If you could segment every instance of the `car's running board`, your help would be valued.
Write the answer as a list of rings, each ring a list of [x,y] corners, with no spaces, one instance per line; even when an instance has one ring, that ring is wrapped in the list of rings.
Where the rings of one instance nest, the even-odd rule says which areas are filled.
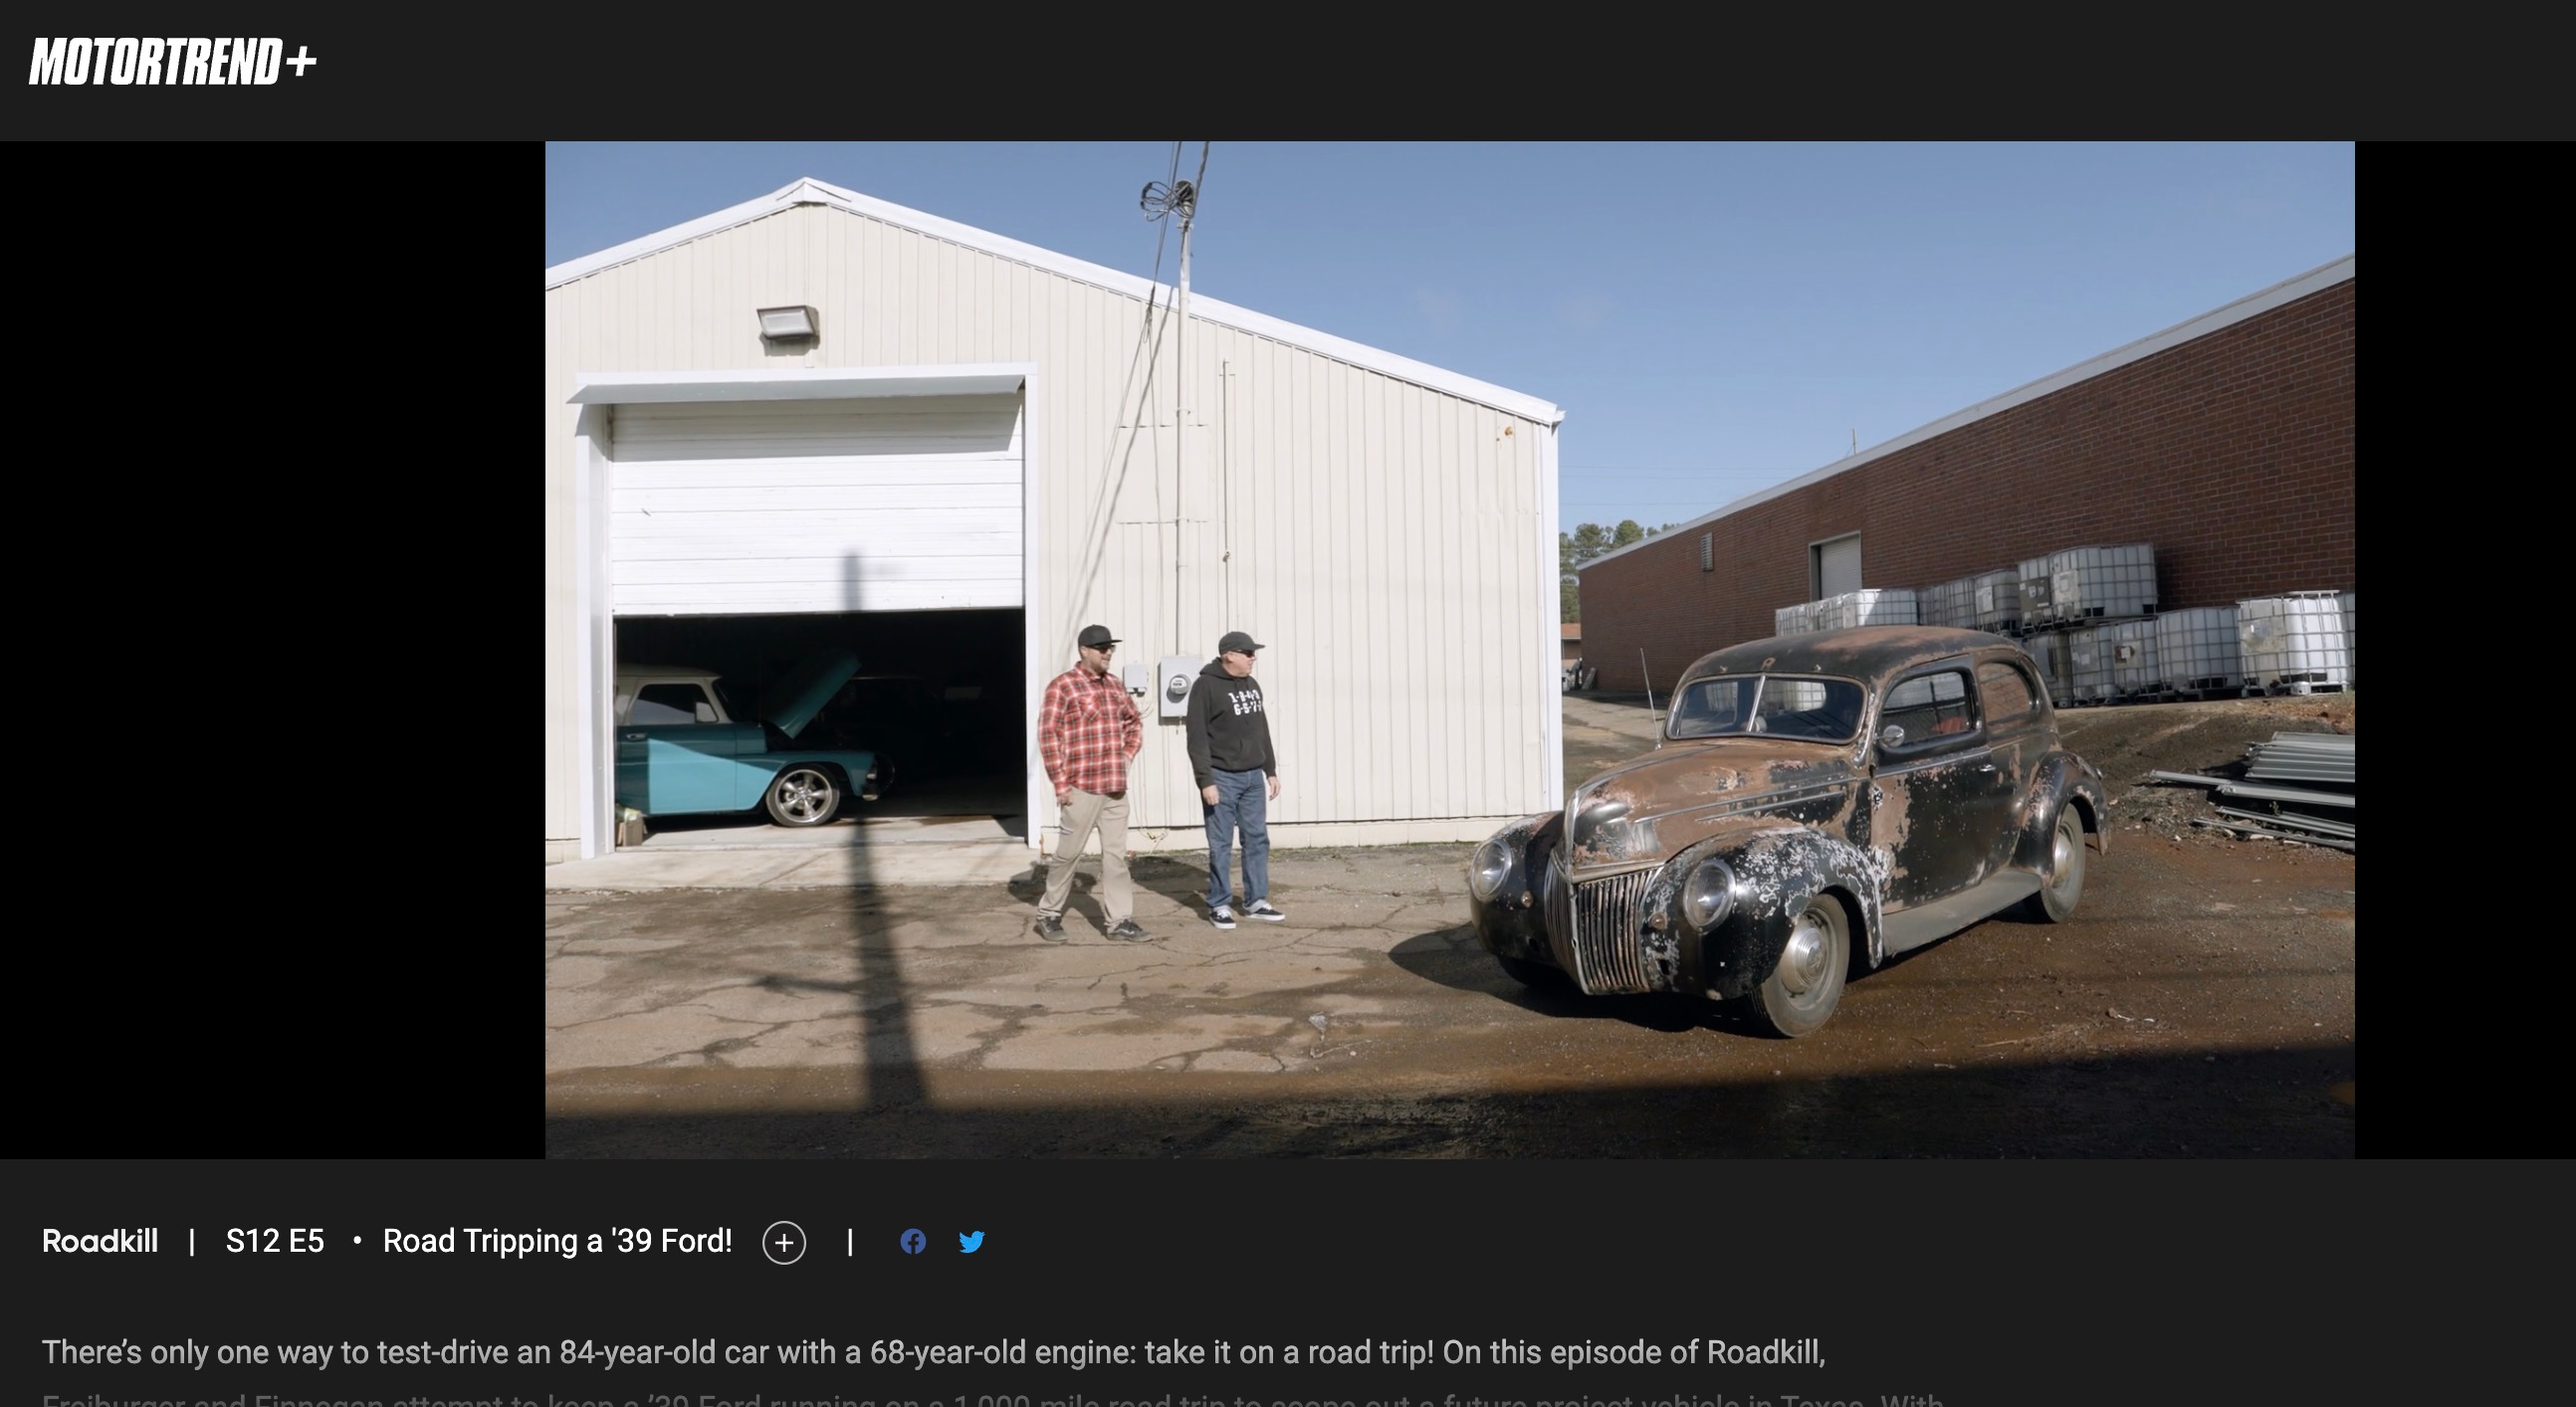
[[[2040,891],[2040,877],[2026,871],[2003,870],[1965,891],[1903,911],[1884,914],[1883,952],[1890,956],[1916,948],[1947,936],[1995,914]]]

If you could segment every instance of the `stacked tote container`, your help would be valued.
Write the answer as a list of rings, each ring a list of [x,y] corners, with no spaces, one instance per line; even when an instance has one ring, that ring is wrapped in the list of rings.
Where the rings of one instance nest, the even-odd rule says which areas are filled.
[[[1918,623],[1930,626],[1971,628],[1973,584],[1973,578],[1963,578],[1920,589],[1917,593]]]
[[[2114,698],[2129,698],[2164,692],[2164,674],[2159,662],[2157,621],[2151,618],[2126,621],[2095,628],[2104,652],[2110,659]]]
[[[2071,702],[2073,697],[2071,666],[2063,637],[2053,634],[2040,634],[2025,638],[2022,643],[2035,665],[2053,706],[2063,706]]]
[[[2192,608],[2163,614],[2155,619],[2158,657],[2162,668],[2165,691],[2189,694],[2241,693],[2245,680],[2238,631],[2237,607]]]
[[[1802,603],[1775,609],[1775,634],[1784,636],[1811,632],[1816,628],[1813,622],[1812,609],[1815,603]]]
[[[2054,607],[2047,555],[2023,560],[2017,574],[2018,593],[2023,607],[2025,624],[2033,626],[2052,624],[2061,619]]]
[[[2064,549],[2021,564],[2020,584],[2026,618],[2039,624],[2148,616],[2156,613],[2157,593],[2152,544],[2138,543]]]
[[[1964,623],[1971,628],[1998,633],[2017,631],[2024,622],[2018,573],[2010,570],[1997,570],[1970,578],[1970,616]]]
[[[2080,704],[2098,704],[2110,702],[2116,695],[2111,644],[2106,638],[2108,627],[2085,627],[2063,633],[2073,701]]]
[[[2357,687],[2357,666],[2356,591],[2346,591],[2339,594],[2339,603],[2342,613],[2345,643],[2345,681],[2348,687]]]
[[[1909,625],[1918,624],[1916,594],[1912,589],[1882,588],[1843,593],[1810,604],[1815,610],[1815,630],[1829,630],[1864,626]]]
[[[2313,591],[2239,601],[2239,642],[2249,685],[2271,692],[2303,695],[2320,689],[2339,690],[2347,685],[2347,656],[2341,604],[2336,592]]]

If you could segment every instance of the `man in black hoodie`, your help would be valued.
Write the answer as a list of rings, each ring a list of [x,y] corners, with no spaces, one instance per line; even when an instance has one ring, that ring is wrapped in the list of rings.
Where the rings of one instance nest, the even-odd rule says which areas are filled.
[[[1195,679],[1187,710],[1187,747],[1205,809],[1209,857],[1209,920],[1216,929],[1237,927],[1230,873],[1235,836],[1241,833],[1244,916],[1277,923],[1287,917],[1268,900],[1266,801],[1277,797],[1279,784],[1261,687],[1252,677],[1257,652],[1264,647],[1243,631],[1230,631],[1221,638],[1218,654]]]

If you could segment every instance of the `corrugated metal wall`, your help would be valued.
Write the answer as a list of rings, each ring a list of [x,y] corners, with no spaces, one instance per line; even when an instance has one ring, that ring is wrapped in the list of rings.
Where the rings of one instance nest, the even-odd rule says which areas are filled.
[[[1223,630],[1245,628],[1269,646],[1260,662],[1284,788],[1271,813],[1279,842],[1446,838],[1485,820],[1557,805],[1552,427],[1235,327],[1167,321],[1155,359],[1144,361],[1145,300],[840,209],[809,204],[574,280],[547,293],[547,808],[549,844],[577,832],[573,505],[575,373],[1035,363],[1026,418],[1037,565],[1027,602],[1032,693],[1073,661],[1073,632],[1095,618],[1122,634],[1122,664],[1183,653],[1206,659]],[[1184,845],[1200,819],[1178,722],[1157,724],[1151,698],[1132,824]],[[752,325],[756,307],[811,303],[824,331],[816,348],[791,358],[765,353]]]

